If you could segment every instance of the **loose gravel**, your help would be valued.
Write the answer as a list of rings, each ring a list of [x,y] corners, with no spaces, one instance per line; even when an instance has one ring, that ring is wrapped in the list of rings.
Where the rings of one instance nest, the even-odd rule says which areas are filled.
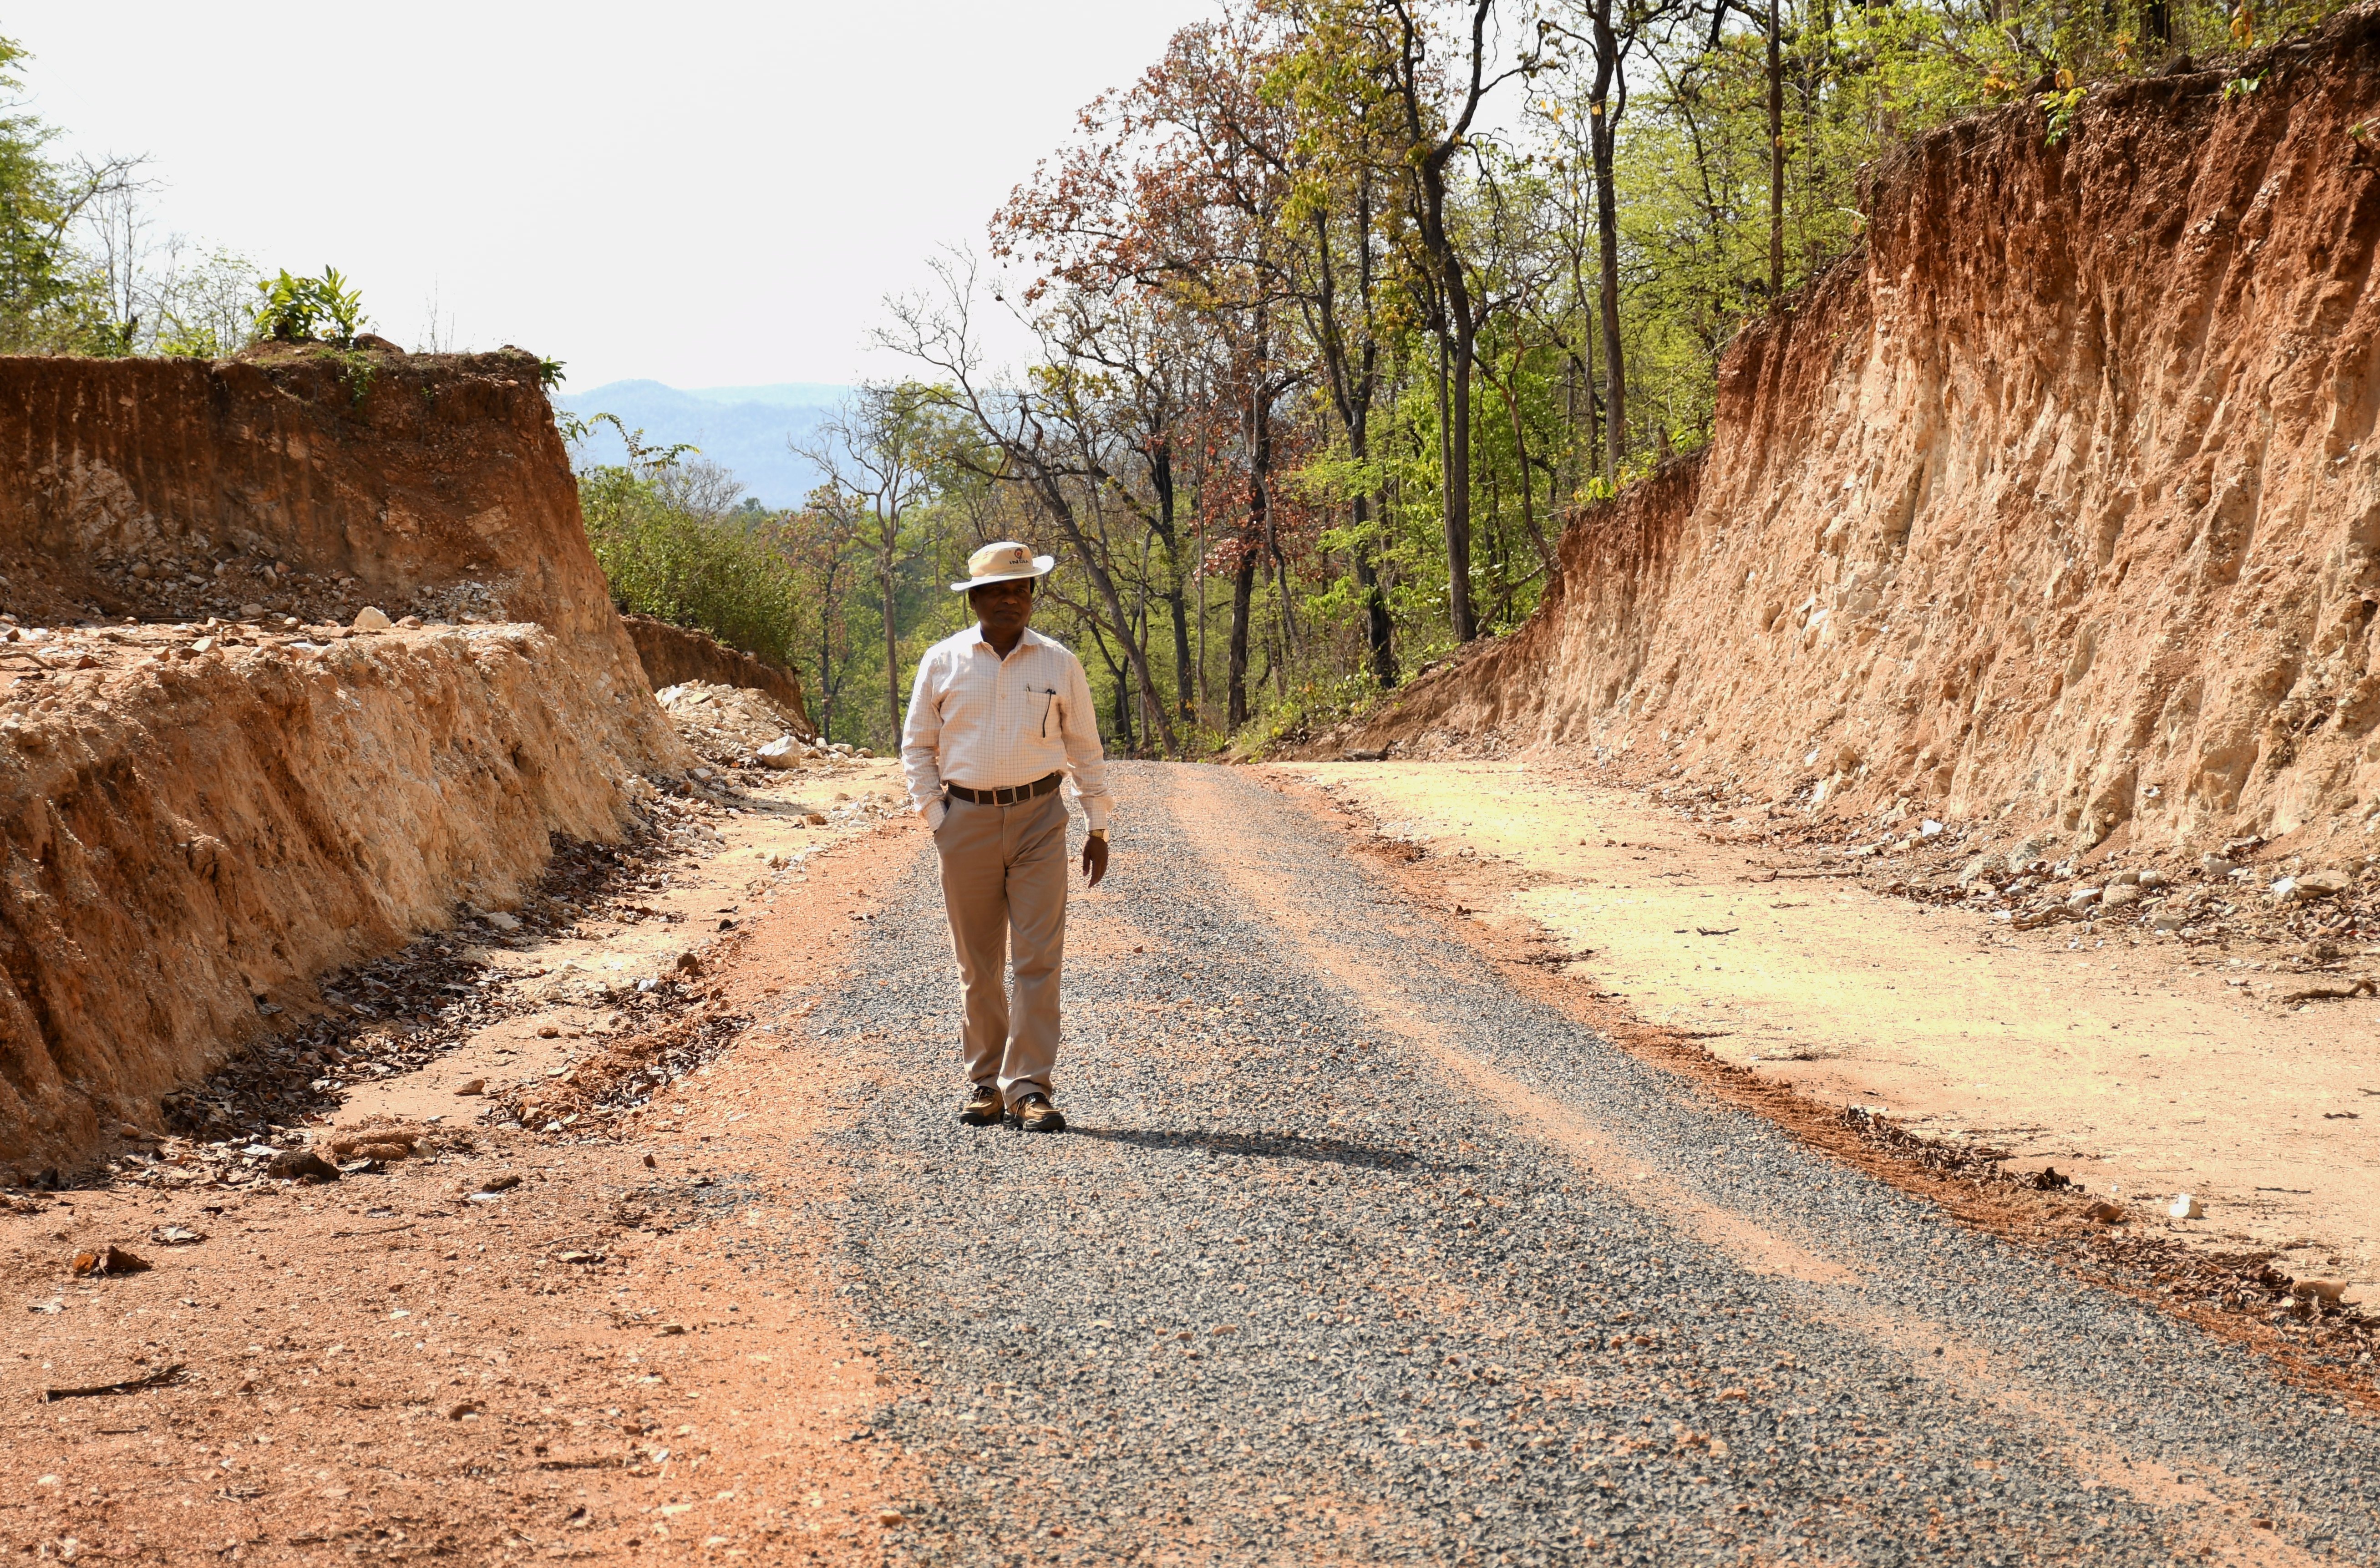
[[[899,1441],[934,1478],[886,1541],[895,1560],[932,1562],[1455,1562],[2380,1561],[2380,1422],[2277,1380],[2253,1356],[1972,1232],[1514,994],[1482,961],[1434,935],[1298,808],[1221,769],[1121,767],[1117,865],[1108,891],[1075,903],[1059,1097],[1074,1130],[1054,1138],[957,1124],[956,989],[929,863],[892,891],[850,973],[810,1024],[867,1086],[834,1140],[851,1185],[834,1209],[842,1295],[856,1327],[890,1336],[904,1392],[867,1435]]]

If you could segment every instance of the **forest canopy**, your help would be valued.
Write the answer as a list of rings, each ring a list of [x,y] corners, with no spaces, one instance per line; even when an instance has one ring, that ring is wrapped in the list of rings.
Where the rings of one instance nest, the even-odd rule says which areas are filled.
[[[1862,167],[1891,145],[1973,112],[2010,111],[2051,142],[2077,134],[2077,109],[2094,84],[2165,71],[2224,70],[2230,98],[2257,90],[2252,50],[2312,29],[2338,6],[2040,0],[1226,0],[1213,18],[1182,29],[1142,75],[1084,107],[1073,136],[1024,177],[990,224],[985,255],[957,248],[938,260],[934,289],[892,300],[874,340],[917,367],[914,383],[868,389],[844,452],[897,447],[885,410],[907,409],[917,466],[897,507],[881,468],[850,463],[784,525],[814,563],[841,552],[849,565],[808,632],[851,739],[891,740],[905,663],[965,616],[938,585],[978,541],[1014,535],[1062,559],[1037,622],[1083,652],[1114,746],[1171,755],[1305,732],[1368,702],[1468,642],[1517,626],[1543,594],[1568,517],[1711,437],[1718,364],[1733,334],[1859,245]],[[985,363],[983,318],[996,310],[1022,320],[1038,346],[1024,367]]]

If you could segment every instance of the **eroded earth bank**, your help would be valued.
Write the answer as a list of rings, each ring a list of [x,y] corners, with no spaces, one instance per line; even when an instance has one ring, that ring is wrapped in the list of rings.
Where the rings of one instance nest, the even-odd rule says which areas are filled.
[[[2380,1091],[2371,1044],[2380,992],[2380,371],[2372,355],[2380,169],[2360,141],[2380,78],[2380,12],[2368,6],[2240,67],[2093,89],[2070,134],[2051,140],[2030,104],[1976,115],[1920,140],[1867,173],[1864,244],[1728,351],[1710,445],[1572,519],[1560,542],[1561,574],[1526,626],[1423,676],[1375,713],[1305,748],[1319,782],[1418,857],[1444,854],[1471,909],[1559,945],[1576,978],[1670,1038],[1835,1108],[1862,1106],[1944,1147],[2081,1181],[2125,1223],[2171,1229],[2230,1257],[2264,1258],[2324,1299],[2369,1300],[2380,1284],[2380,1211],[2372,1201]]]

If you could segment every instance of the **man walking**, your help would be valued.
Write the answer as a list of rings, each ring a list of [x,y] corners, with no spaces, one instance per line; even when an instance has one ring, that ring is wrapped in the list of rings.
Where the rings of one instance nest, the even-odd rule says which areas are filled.
[[[904,728],[901,754],[911,800],[933,833],[965,999],[962,1045],[969,1088],[959,1114],[965,1125],[984,1126],[1002,1118],[1028,1132],[1062,1132],[1066,1124],[1050,1096],[1061,1034],[1060,987],[1067,897],[1065,845],[1069,817],[1059,787],[1070,773],[1089,821],[1081,864],[1091,887],[1107,872],[1109,794],[1092,698],[1080,660],[1058,643],[1028,629],[1036,583],[1055,563],[1012,541],[985,545],[968,559],[969,580],[951,585],[966,595],[979,624],[933,645],[920,661]],[[1015,981],[1013,1009],[1002,973],[1012,951]]]

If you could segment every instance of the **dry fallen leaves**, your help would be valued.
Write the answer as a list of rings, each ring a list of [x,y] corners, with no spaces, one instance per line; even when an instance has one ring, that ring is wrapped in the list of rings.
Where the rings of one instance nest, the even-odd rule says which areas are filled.
[[[150,1263],[127,1250],[111,1245],[104,1245],[95,1249],[79,1252],[73,1259],[72,1271],[77,1277],[92,1277],[120,1275],[146,1270],[152,1267]]]

